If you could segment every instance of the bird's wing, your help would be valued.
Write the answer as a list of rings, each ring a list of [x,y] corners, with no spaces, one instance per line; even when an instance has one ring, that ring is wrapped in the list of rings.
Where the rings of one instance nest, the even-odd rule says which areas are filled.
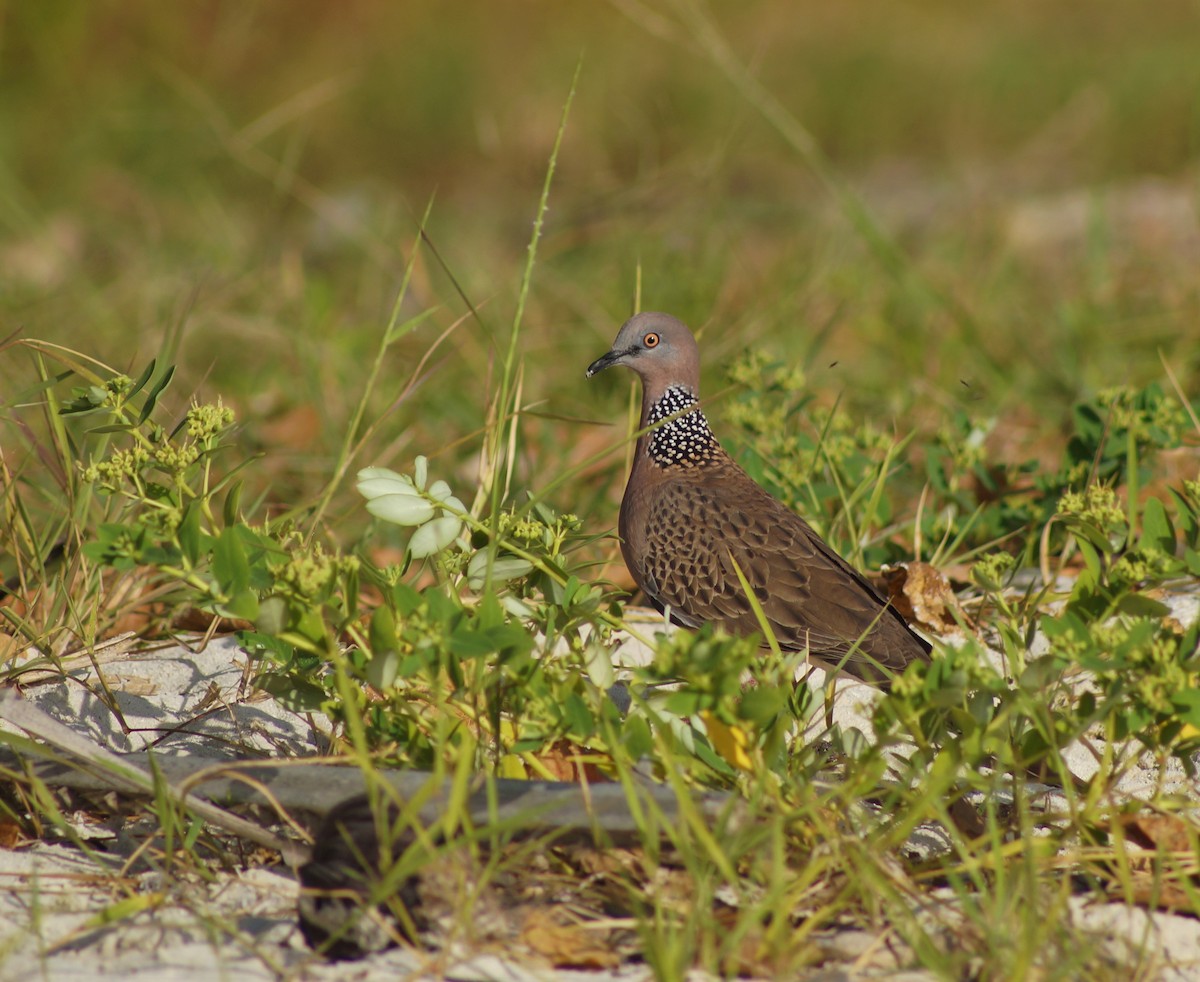
[[[809,649],[814,655],[835,663],[849,654],[845,667],[855,674],[878,676],[871,662],[880,662],[892,670],[901,670],[911,660],[924,657],[929,649],[878,596],[865,580],[803,521],[739,471],[727,477],[707,475],[704,480],[677,480],[660,483],[647,503],[645,574],[652,581],[656,600],[699,622],[716,621],[735,633],[749,633],[760,628],[738,576],[738,568],[753,591],[779,644],[789,650]]]

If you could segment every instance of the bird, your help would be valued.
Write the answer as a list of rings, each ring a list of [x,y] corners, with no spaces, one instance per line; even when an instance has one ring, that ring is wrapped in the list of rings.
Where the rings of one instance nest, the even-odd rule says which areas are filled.
[[[724,451],[701,408],[699,392],[700,353],[692,332],[683,322],[664,312],[642,312],[622,325],[610,350],[587,366],[587,379],[612,366],[626,366],[639,376],[642,386],[640,433],[619,513],[618,530],[623,558],[634,580],[659,611],[668,611],[674,621],[692,629],[711,623],[739,637],[760,632],[760,623],[738,574],[746,580],[781,650],[807,653],[813,660],[884,689],[912,662],[929,662],[931,645],[913,631],[893,605],[880,597],[864,577],[831,547],[798,515],[760,486]]]

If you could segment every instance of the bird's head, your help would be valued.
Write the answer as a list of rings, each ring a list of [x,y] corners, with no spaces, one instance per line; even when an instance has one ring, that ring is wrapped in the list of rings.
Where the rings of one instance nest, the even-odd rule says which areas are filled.
[[[661,312],[645,312],[635,315],[622,326],[609,352],[592,362],[586,373],[588,378],[613,365],[622,365],[630,368],[640,376],[648,396],[655,399],[672,386],[682,386],[698,396],[699,376],[699,356],[697,344],[689,328],[676,318]]]

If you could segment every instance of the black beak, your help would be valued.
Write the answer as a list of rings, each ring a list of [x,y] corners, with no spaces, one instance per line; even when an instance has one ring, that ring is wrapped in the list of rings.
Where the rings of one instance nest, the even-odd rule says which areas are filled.
[[[589,365],[586,371],[586,377],[589,378],[618,362],[632,352],[629,350],[618,351],[614,349],[610,351],[593,362]]]

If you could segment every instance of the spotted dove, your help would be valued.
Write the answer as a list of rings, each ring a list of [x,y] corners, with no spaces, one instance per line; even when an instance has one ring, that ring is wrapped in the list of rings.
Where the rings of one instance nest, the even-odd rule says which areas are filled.
[[[887,602],[802,519],[761,488],[720,446],[699,404],[699,349],[688,327],[668,314],[649,312],[636,315],[622,326],[610,351],[588,366],[587,378],[615,364],[630,367],[642,380],[641,434],[620,510],[619,528],[623,557],[634,579],[655,605],[689,628],[712,622],[739,636],[758,632],[760,624],[738,576],[739,568],[754,594],[781,649],[795,651],[807,650],[814,659],[881,686],[913,660],[928,661],[930,647]]]

